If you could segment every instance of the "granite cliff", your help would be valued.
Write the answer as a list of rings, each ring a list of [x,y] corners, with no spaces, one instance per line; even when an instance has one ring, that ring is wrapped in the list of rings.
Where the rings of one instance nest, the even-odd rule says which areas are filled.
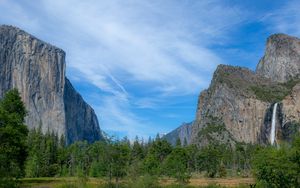
[[[276,34],[271,36],[267,40],[265,54],[259,62],[255,72],[246,68],[223,65],[219,65],[214,74],[209,88],[201,92],[199,96],[195,122],[193,124],[191,134],[191,142],[200,146],[205,145],[211,141],[232,144],[237,142],[270,144],[270,136],[273,114],[275,112],[276,126],[276,144],[282,140],[289,140],[292,134],[299,131],[300,113],[300,81],[299,77],[300,69],[300,39],[283,34]],[[275,103],[279,106],[274,110]]]
[[[59,135],[65,135],[68,144],[78,140],[85,140],[92,142],[103,138],[98,122],[97,118],[93,110],[82,98],[75,90],[71,84],[65,76],[65,52],[57,47],[50,45],[19,29],[11,26],[2,25],[0,29],[0,97],[3,97],[4,93],[13,88],[17,88],[21,94],[22,99],[28,111],[26,119],[26,123],[31,129],[41,126],[43,132],[53,131]]]
[[[300,73],[300,39],[290,36],[283,34],[277,34],[270,36],[267,40],[266,49],[265,53],[263,57],[258,64],[256,70],[257,74],[263,77],[269,78],[275,81],[284,83],[292,79],[298,78]]]

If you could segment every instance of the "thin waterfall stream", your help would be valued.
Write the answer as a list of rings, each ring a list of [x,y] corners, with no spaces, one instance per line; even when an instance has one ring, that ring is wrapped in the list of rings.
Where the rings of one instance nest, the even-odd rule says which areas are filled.
[[[270,139],[271,145],[274,145],[276,132],[276,117],[277,107],[278,103],[275,103],[273,108],[272,121],[271,128]]]

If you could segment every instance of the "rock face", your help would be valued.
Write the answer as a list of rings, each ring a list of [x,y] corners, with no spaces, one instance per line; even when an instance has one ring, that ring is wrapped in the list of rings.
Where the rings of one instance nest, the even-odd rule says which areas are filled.
[[[220,118],[224,123],[225,127],[233,137],[233,139],[240,142],[243,141],[249,143],[255,143],[259,137],[262,124],[265,114],[265,110],[269,104],[256,98],[254,93],[251,89],[252,86],[270,82],[267,80],[261,79],[254,74],[256,73],[244,68],[219,65],[214,75],[212,82],[208,90],[201,92],[197,109],[196,117],[196,121],[192,129],[192,140],[197,140],[199,130],[200,130],[206,126],[207,122],[210,122],[211,117]]]
[[[81,97],[74,89],[69,81],[65,77],[65,53],[64,51],[42,41],[19,29],[11,26],[0,26],[0,97],[3,97],[4,93],[13,88],[17,88],[21,94],[22,99],[28,111],[26,119],[26,123],[31,129],[41,126],[43,132],[53,131],[60,135],[66,135],[68,144],[78,140],[87,140],[91,142],[102,138],[96,115],[89,105],[85,103]]]
[[[278,82],[286,82],[295,77],[299,77],[300,71],[300,39],[283,34],[276,34],[269,37],[267,41],[265,54],[257,66],[256,72],[260,75],[271,79]]]
[[[191,132],[191,130],[193,122],[189,122],[191,123],[184,123],[180,126],[174,130],[164,136],[163,135],[163,139],[166,139],[171,145],[175,146],[178,139],[180,139],[181,145],[190,144]]]
[[[256,72],[243,68],[223,65],[219,65],[214,74],[213,79],[208,89],[201,92],[199,97],[195,123],[193,124],[192,129],[191,142],[201,146],[208,142],[201,138],[204,129],[227,132],[226,134],[214,134],[219,136],[213,139],[223,142],[225,141],[219,138],[225,136],[228,142],[263,143],[268,143],[270,133],[273,107],[276,102],[280,105],[276,112],[277,126],[277,138],[285,138],[293,128],[293,131],[300,120],[300,83],[299,79],[300,67],[300,40],[296,38],[281,34],[277,34],[269,37],[267,41],[267,45],[265,54],[258,64]],[[218,118],[218,129],[214,128],[216,121],[213,126],[210,120]]]
[[[97,117],[93,109],[85,102],[81,96],[73,87],[69,80],[66,77],[65,82],[64,95],[64,99],[66,123],[66,136],[67,140],[71,141],[76,140],[86,140],[90,142],[97,140],[103,139],[102,135],[98,133],[100,133],[98,121]]]

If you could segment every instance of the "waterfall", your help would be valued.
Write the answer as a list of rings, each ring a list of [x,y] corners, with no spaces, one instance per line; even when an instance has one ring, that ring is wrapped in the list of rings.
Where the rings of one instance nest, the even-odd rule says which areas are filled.
[[[271,129],[270,138],[271,145],[274,145],[275,140],[276,128],[276,117],[277,107],[278,103],[275,103],[273,108],[272,121]]]

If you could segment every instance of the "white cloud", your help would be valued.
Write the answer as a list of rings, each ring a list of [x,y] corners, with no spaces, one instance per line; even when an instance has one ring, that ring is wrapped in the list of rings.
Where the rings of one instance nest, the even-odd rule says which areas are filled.
[[[261,21],[265,23],[269,26],[271,31],[274,32],[279,33],[279,32],[297,36],[299,37],[300,35],[300,13],[299,9],[300,5],[300,1],[294,0],[290,0],[292,1],[286,1],[286,4],[281,8],[275,11],[269,13],[264,16]]]
[[[129,109],[134,105],[144,108],[152,108],[165,101],[171,96],[180,96],[197,95],[200,90],[208,85],[213,71],[217,65],[224,62],[208,47],[214,44],[218,44],[225,40],[228,32],[236,25],[244,21],[245,17],[238,8],[227,6],[220,1],[140,1],[104,0],[100,1],[92,0],[87,1],[71,0],[43,0],[42,3],[26,1],[22,4],[10,1],[0,0],[1,6],[14,10],[8,13],[1,7],[3,20],[9,20],[29,31],[33,29],[48,34],[42,35],[67,51],[67,67],[77,71],[68,72],[72,79],[88,81],[102,90],[111,94],[101,98],[102,104],[96,107],[106,129],[127,131],[129,135],[144,134],[136,130],[151,131],[147,126],[152,123],[145,122]],[[158,97],[151,100],[145,99],[144,95],[140,100],[133,97],[136,90],[143,90],[147,93],[155,93]],[[127,89],[132,86],[135,89]]]
[[[8,0],[0,0],[0,6],[1,14],[0,19],[2,22],[2,24],[13,25],[17,25],[20,27],[27,27],[31,28],[32,31],[35,32],[38,30],[38,26],[37,19],[32,18],[28,16],[28,15],[21,5],[16,2]]]
[[[85,48],[87,53],[81,62],[71,59],[68,66],[79,69],[85,77],[103,89],[110,91],[117,88],[125,90],[120,81],[121,78],[125,82],[129,81],[144,82],[149,82],[154,84],[158,87],[152,88],[160,91],[180,95],[190,94],[198,92],[200,87],[206,86],[208,80],[206,77],[211,74],[215,67],[222,62],[215,53],[205,46],[211,38],[216,38],[224,34],[223,29],[240,21],[240,13],[234,8],[218,6],[215,1],[208,1],[208,3],[197,3],[198,8],[191,11],[197,11],[194,19],[189,20],[191,15],[185,15],[191,10],[183,10],[190,7],[181,7],[169,3],[163,4],[158,2],[140,1],[103,1],[99,2],[95,1],[62,1],[44,0],[44,7],[50,16],[55,16],[65,28],[71,28],[72,36],[78,38],[85,34],[94,45],[88,44]],[[75,50],[71,49],[82,56],[82,46],[77,46]],[[188,30],[192,28],[199,28],[199,31]],[[125,80],[121,75],[127,76]],[[208,8],[213,5],[213,9]]]
[[[157,133],[157,129],[152,129],[155,125],[145,119],[138,117],[133,113],[128,110],[129,104],[121,100],[117,97],[106,97],[108,98],[102,98],[103,102],[104,100],[103,106],[96,107],[95,109],[98,114],[101,114],[100,119],[101,124],[103,129],[110,132],[114,132],[123,133],[123,135],[127,135],[130,139],[134,139],[138,135],[139,137],[146,138],[150,135],[154,135]]]

